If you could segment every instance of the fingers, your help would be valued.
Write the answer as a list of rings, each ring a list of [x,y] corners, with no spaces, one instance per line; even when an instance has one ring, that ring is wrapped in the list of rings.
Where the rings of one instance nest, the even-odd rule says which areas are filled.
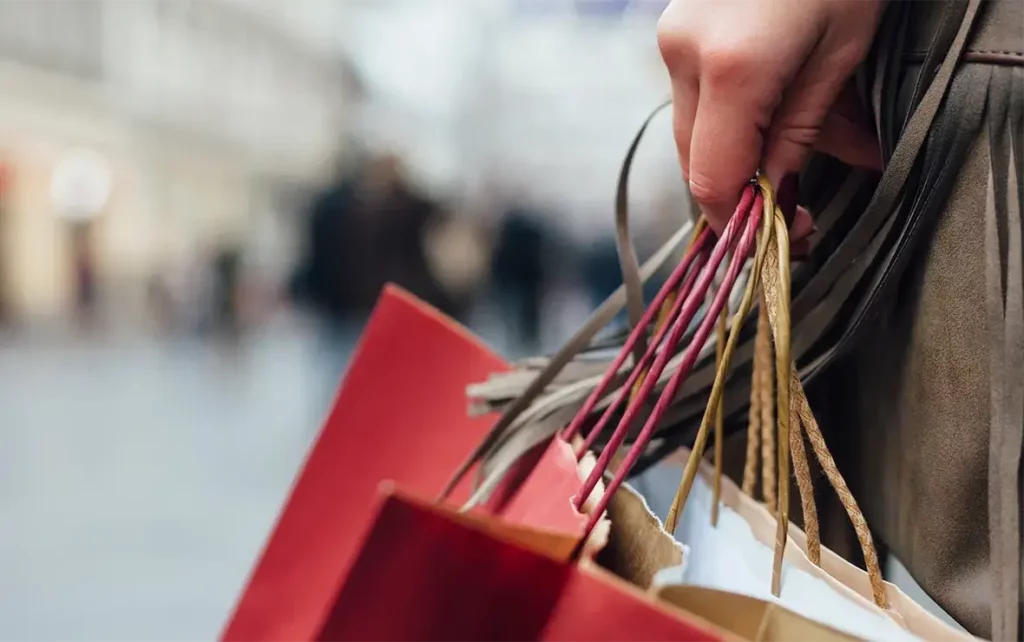
[[[784,2],[780,7],[740,0],[716,0],[713,12],[706,3],[678,0],[671,3],[659,22],[658,42],[672,81],[674,109],[674,130],[681,166],[694,197],[715,232],[721,232],[732,215],[742,189],[755,174],[762,156],[764,137],[788,81],[797,71],[813,44],[814,21],[807,17],[801,1]],[[771,22],[779,20],[779,10],[794,17],[781,19],[784,26],[813,34],[807,38],[778,39]]]
[[[822,125],[847,76],[846,70],[836,71],[832,65],[831,55],[812,55],[787,89],[785,97],[774,117],[764,152],[763,167],[770,181],[776,186],[787,175],[800,170],[821,134]]]
[[[877,167],[881,161],[875,144],[856,120],[830,111],[856,64],[862,60],[872,40],[884,4],[878,0],[671,0],[658,24],[658,43],[672,82],[674,109],[674,131],[681,166],[694,196],[713,229],[720,232],[732,214],[742,188],[760,166],[774,185],[786,175],[800,170],[812,148],[818,147],[856,165]]]
[[[856,105],[850,102],[853,96],[847,83],[856,66],[866,54],[869,42],[865,40],[844,41],[840,31],[827,31],[810,52],[800,70],[786,88],[784,99],[774,115],[765,146],[762,167],[774,185],[788,174],[801,169],[811,151],[823,143],[856,159],[859,166],[867,166],[881,162],[880,153],[875,159],[871,141],[875,135],[865,138],[863,130],[856,126],[850,116]],[[853,17],[868,24],[874,20],[872,13]],[[837,106],[840,95],[847,99]],[[854,145],[855,149],[846,149],[845,145]]]
[[[847,82],[832,106],[822,125],[822,130],[815,147],[817,151],[828,154],[852,166],[879,171],[883,169],[883,161],[877,133],[870,116],[860,102],[853,82]]]
[[[815,148],[822,153],[828,154],[851,166],[880,171],[884,168],[880,146],[875,130],[871,127],[851,119],[834,111],[826,115]]]
[[[800,245],[800,249],[805,246],[809,249],[809,237],[816,229],[812,218],[806,209],[797,205],[799,178],[796,173],[787,174],[778,184],[776,190],[776,205],[782,211],[789,228],[791,241],[794,245],[798,242],[808,242]],[[797,253],[797,249],[792,252]]]
[[[790,237],[792,241],[805,240],[814,232],[816,228],[813,219],[808,210],[802,207],[797,207],[793,221],[790,226]]]
[[[673,131],[681,168],[685,179],[689,180],[690,172],[689,160],[690,156],[691,142],[699,95],[699,86],[695,78],[681,78],[679,82],[674,82],[672,93]]]
[[[736,97],[734,88],[716,83],[702,83],[702,89],[695,117],[690,147],[689,172],[689,187],[694,198],[700,205],[709,223],[716,232],[721,232],[732,215],[742,189],[751,179],[757,170],[762,144],[762,134],[756,123],[760,120],[759,111],[764,111],[764,107]]]

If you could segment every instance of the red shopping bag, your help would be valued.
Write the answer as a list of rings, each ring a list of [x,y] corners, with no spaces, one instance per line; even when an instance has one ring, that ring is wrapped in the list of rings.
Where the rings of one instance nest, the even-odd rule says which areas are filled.
[[[393,491],[386,492],[377,519],[335,601],[320,635],[320,640],[723,640],[726,636],[710,624],[647,598],[636,588],[586,563],[577,565],[564,560],[579,539],[567,534],[547,532],[480,515],[464,514]]]
[[[372,523],[378,485],[385,479],[421,496],[436,496],[460,461],[480,442],[494,418],[468,418],[466,410],[465,385],[509,367],[465,329],[400,289],[388,286],[377,304],[328,418],[301,471],[275,527],[222,635],[223,640],[313,640],[317,635]],[[579,534],[582,519],[565,500],[514,512],[520,522]],[[550,449],[544,452],[531,475],[550,480],[566,475],[578,486],[574,458],[567,463],[552,461],[565,453]],[[466,497],[466,488],[459,488],[452,497],[457,501]]]

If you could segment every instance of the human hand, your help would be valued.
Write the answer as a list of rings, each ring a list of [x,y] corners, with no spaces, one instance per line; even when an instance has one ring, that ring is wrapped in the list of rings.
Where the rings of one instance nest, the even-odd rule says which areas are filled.
[[[844,92],[847,81],[869,50],[882,10],[882,0],[672,0],[658,23],[658,43],[672,81],[674,134],[684,175],[712,228],[721,233],[737,205],[741,190],[760,168],[780,191],[815,148],[856,166],[881,168],[881,158],[874,130],[857,115],[852,93]],[[814,229],[809,213],[799,208],[791,229],[793,239],[805,238]]]

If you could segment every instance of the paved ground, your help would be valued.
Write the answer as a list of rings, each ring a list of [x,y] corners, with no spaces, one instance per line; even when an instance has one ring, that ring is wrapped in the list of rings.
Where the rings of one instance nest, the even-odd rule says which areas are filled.
[[[315,431],[326,390],[311,336],[281,328],[263,333],[238,355],[219,354],[208,345],[186,342],[158,345],[144,340],[94,344],[42,342],[6,344],[0,350],[0,639],[176,640],[213,638],[227,613]]]

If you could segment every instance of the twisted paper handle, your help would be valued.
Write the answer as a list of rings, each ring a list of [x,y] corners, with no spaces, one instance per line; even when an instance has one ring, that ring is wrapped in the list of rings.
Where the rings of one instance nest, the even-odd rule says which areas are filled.
[[[759,314],[758,333],[747,448],[747,460],[743,488],[748,493],[753,489],[756,467],[757,440],[772,435],[770,413],[766,422],[766,407],[771,405],[771,378],[766,366],[771,360],[771,343],[767,337],[769,328],[774,339],[778,387],[776,401],[778,411],[777,476],[775,480],[777,529],[774,550],[772,590],[776,596],[780,593],[782,561],[788,537],[790,457],[792,453],[805,518],[809,558],[820,565],[820,544],[811,477],[803,442],[805,431],[819,463],[835,489],[853,525],[864,556],[875,604],[888,611],[888,599],[872,538],[863,515],[833,460],[812,412],[790,356],[789,317],[790,292],[788,230],[782,213],[776,205],[771,187],[761,176],[757,181],[764,209],[759,241],[749,282],[720,361],[708,404],[680,485],[666,521],[667,529],[673,533],[694,481],[705,446],[711,418],[718,414],[725,380],[742,321],[749,313],[756,288],[763,274],[769,275],[762,282],[762,310]],[[764,457],[764,470],[772,468],[770,458]],[[772,485],[765,482],[765,494],[768,499]],[[716,483],[722,470],[716,465]]]

